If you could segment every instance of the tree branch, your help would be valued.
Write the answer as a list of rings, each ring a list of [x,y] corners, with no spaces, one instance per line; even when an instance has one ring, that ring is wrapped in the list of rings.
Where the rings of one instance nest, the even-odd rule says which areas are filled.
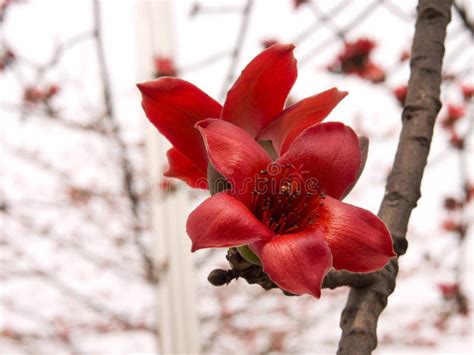
[[[474,37],[474,24],[469,18],[466,9],[461,5],[458,2],[454,1],[453,4],[456,11],[464,25],[469,31],[472,37],[473,35]]]
[[[393,237],[395,249],[398,255],[405,254],[408,245],[406,235],[409,219],[412,211],[421,195],[420,186],[430,147],[436,117],[441,107],[440,96],[441,75],[446,29],[451,17],[450,11],[452,0],[419,0],[418,11],[412,50],[411,69],[407,98],[402,116],[403,126],[394,163],[387,182],[385,194],[378,215],[387,225]],[[397,260],[393,260],[382,272],[374,283],[364,288],[352,288],[341,317],[342,336],[339,345],[338,354],[370,354],[377,345],[376,329],[379,316],[387,304],[388,296],[393,292],[398,268]]]
[[[143,260],[144,268],[147,275],[147,279],[152,282],[157,282],[157,274],[156,266],[152,257],[149,253],[141,238],[140,231],[141,222],[139,211],[139,197],[134,187],[133,174],[133,168],[128,155],[128,151],[126,143],[122,138],[121,129],[116,116],[113,104],[111,85],[106,63],[101,27],[101,13],[99,0],[93,0],[94,36],[96,43],[97,54],[103,90],[103,97],[106,111],[106,115],[111,128],[111,134],[119,149],[119,154],[120,164],[123,174],[123,183],[126,194],[130,204],[130,209],[135,222],[134,233],[134,242]]]
[[[229,87],[232,82],[238,63],[240,56],[241,51],[247,32],[249,24],[250,17],[250,13],[253,5],[253,0],[247,0],[246,4],[243,10],[242,16],[242,20],[238,35],[232,54],[231,63],[222,87],[219,97],[223,99]]]
[[[276,288],[280,288],[272,281],[271,281],[267,274],[263,272],[262,267],[251,263],[242,258],[238,251],[234,248],[230,248],[226,257],[232,269],[225,270],[221,269],[216,269],[211,272],[208,277],[208,281],[215,286],[221,286],[230,283],[233,279],[243,278],[250,284],[257,284],[266,290]],[[374,283],[379,278],[381,273],[385,273],[385,269],[372,273],[353,273],[346,271],[337,271],[332,268],[325,277],[322,287],[332,289],[343,286],[350,286],[356,288],[362,288]],[[287,295],[293,295],[283,290],[281,291]]]

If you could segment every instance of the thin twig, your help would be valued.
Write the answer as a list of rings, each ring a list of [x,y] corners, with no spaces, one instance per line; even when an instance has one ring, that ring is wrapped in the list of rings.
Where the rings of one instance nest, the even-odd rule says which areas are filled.
[[[141,238],[140,227],[141,223],[139,211],[139,197],[134,188],[133,183],[133,169],[129,159],[127,146],[122,137],[121,128],[117,120],[112,100],[111,85],[106,63],[101,27],[101,13],[99,0],[93,0],[94,30],[94,36],[96,40],[97,53],[101,78],[103,87],[104,102],[106,110],[106,115],[111,126],[111,133],[118,146],[120,155],[119,159],[123,174],[123,184],[129,201],[132,214],[135,220],[134,235],[134,242],[143,260],[144,265],[148,280],[155,282],[157,273],[155,269],[155,264]]]
[[[367,6],[355,17],[348,23],[340,29],[340,33],[344,34],[353,29],[369,16],[378,6],[383,0],[379,0],[372,2]],[[318,53],[323,49],[327,48],[330,45],[334,43],[334,37],[330,37],[318,45],[314,47],[299,60],[300,65],[306,64]]]
[[[291,42],[295,44],[299,44],[310,36],[314,34],[318,28],[324,28],[320,25],[323,23],[320,18],[316,18],[315,22],[306,29],[296,36]],[[328,19],[335,18],[342,10],[346,8],[348,4],[348,0],[344,0],[346,1],[342,1],[337,5],[325,14],[322,15],[323,17]]]
[[[474,22],[471,21],[468,17],[468,15],[466,9],[456,1],[454,1],[453,4],[456,12],[459,16],[465,27],[470,31],[472,37],[473,36],[474,38]]]
[[[225,98],[224,97],[229,88],[229,87],[233,80],[240,56],[240,55],[247,32],[250,18],[250,14],[253,4],[253,0],[248,0],[242,14],[242,20],[235,46],[232,53],[232,57],[228,72],[225,79],[219,96],[221,100]]]

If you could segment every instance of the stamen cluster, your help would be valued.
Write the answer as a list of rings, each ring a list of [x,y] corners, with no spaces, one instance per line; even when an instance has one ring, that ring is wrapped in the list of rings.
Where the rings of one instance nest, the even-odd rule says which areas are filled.
[[[315,223],[319,215],[317,212],[320,206],[322,206],[325,195],[321,191],[317,179],[307,177],[308,173],[303,171],[301,167],[297,168],[290,164],[282,165],[275,163],[271,163],[267,169],[261,170],[259,175],[255,182],[254,189],[252,192],[252,208],[254,215],[276,233],[281,234],[293,233],[302,230]]]

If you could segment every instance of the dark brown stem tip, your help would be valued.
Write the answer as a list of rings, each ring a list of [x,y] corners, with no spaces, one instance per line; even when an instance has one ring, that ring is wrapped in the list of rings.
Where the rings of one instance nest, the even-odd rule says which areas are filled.
[[[394,249],[398,256],[404,255],[406,253],[408,246],[408,240],[405,238],[398,238],[394,240]]]
[[[217,286],[222,286],[229,283],[233,278],[231,274],[233,273],[230,271],[225,270],[221,269],[216,269],[212,271],[211,271],[208,276],[208,280],[212,285]]]

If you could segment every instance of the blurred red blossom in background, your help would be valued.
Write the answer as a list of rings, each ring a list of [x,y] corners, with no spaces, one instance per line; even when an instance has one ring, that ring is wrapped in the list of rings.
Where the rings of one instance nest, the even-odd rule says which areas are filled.
[[[154,75],[156,78],[166,76],[176,76],[177,74],[177,70],[174,63],[173,59],[169,57],[157,56],[154,59]]]
[[[468,101],[473,98],[474,94],[474,86],[472,85],[462,85],[461,88],[463,95],[465,100]]]
[[[408,86],[406,85],[402,85],[404,86],[400,86],[394,89],[393,88],[393,93],[400,104],[402,106],[404,105],[406,98],[408,90]]]
[[[459,120],[465,115],[465,110],[464,106],[460,105],[456,105],[448,102],[447,107],[447,111],[445,115],[441,120],[441,124],[443,128],[448,129],[449,129],[453,128],[454,124]]]
[[[309,2],[309,0],[293,0],[293,5],[295,9],[299,8],[300,6]]]
[[[59,86],[55,84],[51,84],[45,88],[32,87],[32,86],[25,88],[23,98],[26,103],[34,104],[42,102],[45,102],[49,100],[59,92]]]
[[[15,55],[11,50],[7,48],[8,49],[4,49],[0,55],[0,72],[4,70],[9,66],[15,61]]]
[[[372,40],[365,38],[361,38],[352,42],[346,42],[343,49],[339,54],[334,62],[327,68],[331,71],[337,73],[353,74],[375,83],[383,82],[385,79],[385,71],[371,60],[370,55],[373,50],[376,46],[376,43]]]

